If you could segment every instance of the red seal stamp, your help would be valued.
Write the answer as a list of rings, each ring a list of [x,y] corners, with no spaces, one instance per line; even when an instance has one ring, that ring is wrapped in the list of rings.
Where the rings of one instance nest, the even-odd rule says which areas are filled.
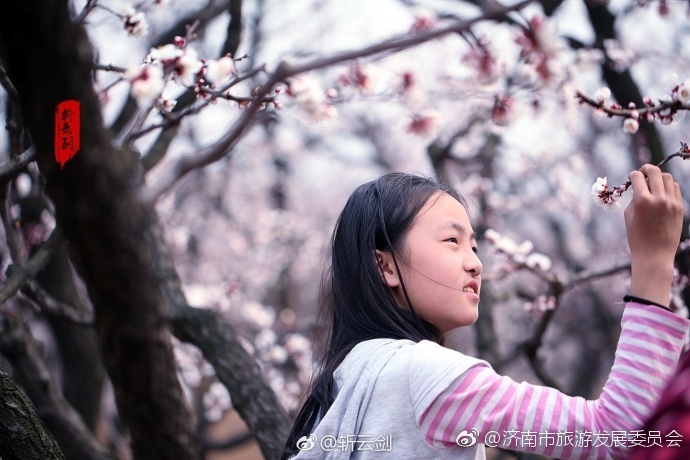
[[[61,169],[64,167],[65,163],[75,156],[80,147],[80,106],[78,100],[67,100],[60,103],[57,107],[55,113],[55,158]]]

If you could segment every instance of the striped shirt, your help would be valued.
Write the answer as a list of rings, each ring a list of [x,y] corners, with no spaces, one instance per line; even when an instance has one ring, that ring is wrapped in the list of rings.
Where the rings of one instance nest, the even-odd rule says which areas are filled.
[[[498,374],[484,362],[479,361],[460,375],[432,401],[419,420],[420,427],[428,443],[437,447],[458,447],[459,437],[475,435],[479,442],[562,459],[592,459],[621,458],[626,450],[629,436],[641,427],[658,401],[667,382],[674,373],[688,326],[688,321],[666,310],[653,306],[630,303],[626,306],[622,321],[622,330],[611,373],[598,400],[589,400],[579,397],[571,397],[551,388],[516,382]]]

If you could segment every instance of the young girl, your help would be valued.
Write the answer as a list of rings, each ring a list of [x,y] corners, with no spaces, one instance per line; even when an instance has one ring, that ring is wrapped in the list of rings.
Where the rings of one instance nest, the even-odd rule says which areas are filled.
[[[515,382],[494,372],[488,363],[443,347],[443,335],[452,329],[473,324],[479,315],[482,265],[476,254],[476,240],[463,199],[454,191],[425,178],[399,173],[389,174],[359,187],[350,197],[337,222],[332,241],[332,265],[322,312],[329,325],[330,335],[321,370],[289,436],[283,458],[331,459],[485,459],[485,444],[566,459],[623,458],[636,437],[636,442],[651,442],[639,430],[675,369],[689,322],[668,310],[674,256],[679,242],[683,216],[683,202],[677,182],[654,166],[647,165],[629,175],[634,191],[631,205],[624,212],[632,261],[631,295],[625,297],[622,331],[611,374],[598,400],[570,397],[550,388]]]

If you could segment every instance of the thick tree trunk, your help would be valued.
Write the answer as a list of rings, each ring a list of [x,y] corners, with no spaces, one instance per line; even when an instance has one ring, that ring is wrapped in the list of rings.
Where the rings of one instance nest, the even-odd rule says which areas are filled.
[[[138,459],[196,459],[199,455],[193,420],[181,390],[165,320],[165,301],[156,282],[151,255],[144,238],[147,221],[154,211],[141,205],[134,192],[137,162],[130,154],[113,150],[103,126],[98,100],[92,89],[92,55],[89,41],[83,29],[71,23],[66,2],[54,0],[5,1],[0,19],[0,58],[20,96],[22,111],[36,148],[39,166],[47,182],[47,192],[55,205],[57,221],[70,245],[71,257],[86,283],[96,313],[96,328],[101,340],[105,365],[114,387],[121,417],[131,433],[133,454]],[[54,114],[59,103],[68,100],[79,101],[81,113],[81,149],[61,170],[54,158]]]
[[[42,424],[35,413],[32,405],[10,378],[4,370],[0,368],[0,441],[0,457],[4,460],[65,460],[63,455],[55,441]]]

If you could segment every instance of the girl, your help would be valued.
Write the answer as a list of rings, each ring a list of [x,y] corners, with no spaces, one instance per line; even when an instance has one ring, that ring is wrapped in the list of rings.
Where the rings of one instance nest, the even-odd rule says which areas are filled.
[[[622,458],[633,436],[643,436],[639,430],[675,368],[689,322],[668,310],[674,256],[679,242],[683,216],[683,202],[677,182],[654,166],[647,165],[629,175],[634,190],[633,201],[624,213],[632,261],[631,296],[627,296],[622,331],[610,377],[597,401],[570,397],[550,388],[515,382],[496,374],[488,363],[443,347],[443,335],[451,329],[474,324],[478,315],[482,265],[476,254],[476,241],[464,201],[454,190],[420,177],[395,172],[359,187],[350,197],[337,222],[332,241],[332,265],[321,312],[331,332],[320,372],[290,434],[283,458],[310,459],[381,459],[485,459],[485,444],[561,458]]]

